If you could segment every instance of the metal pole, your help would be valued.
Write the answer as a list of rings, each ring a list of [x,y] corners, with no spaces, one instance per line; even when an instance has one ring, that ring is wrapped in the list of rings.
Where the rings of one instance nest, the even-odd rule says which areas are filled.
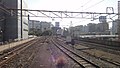
[[[28,36],[30,31],[29,27],[30,15],[28,13]]]
[[[21,40],[23,37],[23,32],[22,31],[23,31],[22,27],[23,29],[22,18],[22,0],[21,0]]]
[[[118,22],[117,20],[118,26],[118,39],[120,43],[120,1],[118,1]]]

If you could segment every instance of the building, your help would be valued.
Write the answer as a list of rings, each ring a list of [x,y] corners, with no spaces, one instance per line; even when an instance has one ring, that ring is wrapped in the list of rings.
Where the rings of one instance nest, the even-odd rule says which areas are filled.
[[[120,1],[118,1],[118,36],[120,42]]]
[[[55,22],[55,27],[59,27],[60,25],[60,23],[59,22]]]
[[[80,26],[71,27],[69,28],[70,32],[71,35],[75,37],[79,37],[79,35],[81,35],[85,33],[84,30],[84,26],[82,25],[78,25]]]
[[[51,28],[52,30],[53,35],[57,35],[57,31],[62,28],[58,27],[53,27]]]
[[[90,23],[86,25],[85,26],[81,25],[73,27],[71,27],[69,28],[70,34],[71,36],[78,37],[81,35],[109,35],[110,34],[109,27],[108,23],[100,23],[96,24],[94,23]]]
[[[41,26],[40,21],[34,20],[29,20],[29,35],[34,34],[36,32],[42,33],[41,32],[41,28],[40,30]]]
[[[85,35],[86,34],[88,33],[88,26],[86,25],[82,28],[85,28],[83,30]]]
[[[104,23],[108,22],[107,21],[106,16],[100,16],[99,18],[99,22]]]
[[[35,20],[29,20],[29,32],[30,34],[34,32],[38,32],[41,33],[47,30],[50,30],[51,28],[51,22],[40,21],[42,22]]]
[[[22,17],[22,37],[21,35],[22,39],[27,39],[28,37],[28,32],[29,28],[28,27],[28,17]],[[28,0],[22,0],[22,7],[24,9],[28,8],[27,3]],[[26,11],[22,11],[22,15],[24,16],[28,16],[28,13]],[[18,5],[19,5],[21,4],[20,1],[21,0],[16,0],[18,1]],[[17,7],[19,8],[20,6]],[[19,10],[19,12],[20,12],[20,11]],[[19,14],[19,13],[18,12],[18,14]],[[18,15],[18,17],[19,17],[19,16]],[[18,18],[18,20],[19,20],[19,19]],[[19,26],[19,25],[18,24],[18,26]]]
[[[92,23],[87,24],[88,30],[88,34],[95,34],[104,35],[108,34],[106,35],[110,34],[109,28],[109,24],[104,22],[105,23],[100,23],[96,24]]]
[[[1,41],[9,41],[11,39],[12,40],[17,39],[21,40],[19,39],[24,39],[28,38],[28,22],[27,18],[23,17],[21,19],[20,13],[21,15],[21,11],[15,10],[7,10],[12,8],[15,9],[20,9],[21,8],[20,4],[21,4],[20,0],[0,0],[0,4],[1,2],[0,6],[1,10],[0,11],[0,17],[2,17],[0,21],[0,26],[1,32],[0,30],[1,34],[0,32],[1,36],[1,39],[0,37]],[[22,4],[23,2],[22,8],[27,8],[27,5],[25,1],[27,0],[22,1]],[[27,13],[26,12],[22,12],[23,15],[27,15]],[[22,24],[21,22],[22,20]]]
[[[112,34],[114,35],[118,34],[118,20],[116,20],[112,22]]]
[[[42,32],[47,31],[45,30],[50,30],[51,28],[51,22],[47,22],[41,21],[40,23],[41,27],[40,27]]]
[[[40,21],[34,20],[29,20],[29,29],[35,28],[36,29],[40,29],[41,26]]]
[[[97,32],[106,32],[104,31],[109,30],[109,26],[108,23],[98,23],[96,27],[97,29],[96,28]]]
[[[88,23],[90,24],[87,24],[88,28],[88,32],[92,34],[94,32],[96,32],[96,24],[92,23]]]

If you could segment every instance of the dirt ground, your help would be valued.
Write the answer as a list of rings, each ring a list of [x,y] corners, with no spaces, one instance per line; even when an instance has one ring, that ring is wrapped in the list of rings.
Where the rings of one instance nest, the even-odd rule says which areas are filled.
[[[42,43],[40,44],[39,44],[38,48],[39,48],[31,64],[29,68],[59,68],[56,66],[60,66],[59,65],[64,67],[65,68],[78,68],[76,67],[81,68],[77,66],[79,65],[76,64],[69,58],[58,49],[51,43]],[[60,62],[64,64],[59,64]]]

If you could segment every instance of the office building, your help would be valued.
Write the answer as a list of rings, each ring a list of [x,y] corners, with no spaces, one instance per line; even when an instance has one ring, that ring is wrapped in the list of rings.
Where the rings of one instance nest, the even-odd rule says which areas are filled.
[[[26,18],[24,17],[23,16],[21,21],[21,15],[20,17],[21,11],[19,10],[20,11],[16,10],[7,10],[12,8],[13,9],[20,9],[21,8],[21,4],[20,0],[1,0],[0,3],[1,3],[0,8],[1,8],[0,13],[0,15],[2,18],[0,22],[1,34],[0,32],[2,39],[1,37],[1,41],[9,41],[11,38],[11,40],[18,39],[18,40],[23,39],[27,39],[28,37],[28,21],[26,16]],[[25,1],[27,0],[23,0],[22,3],[22,5],[23,3],[22,8],[27,8],[27,5]],[[22,12],[23,15],[27,15],[27,13],[26,12]],[[22,25],[21,23],[22,20]]]

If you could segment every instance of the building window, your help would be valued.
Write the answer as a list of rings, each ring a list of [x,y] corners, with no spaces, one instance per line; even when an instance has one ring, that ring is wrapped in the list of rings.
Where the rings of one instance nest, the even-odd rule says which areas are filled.
[[[28,32],[28,29],[25,29],[23,30]]]
[[[23,22],[24,24],[28,26],[29,25],[25,22]]]

